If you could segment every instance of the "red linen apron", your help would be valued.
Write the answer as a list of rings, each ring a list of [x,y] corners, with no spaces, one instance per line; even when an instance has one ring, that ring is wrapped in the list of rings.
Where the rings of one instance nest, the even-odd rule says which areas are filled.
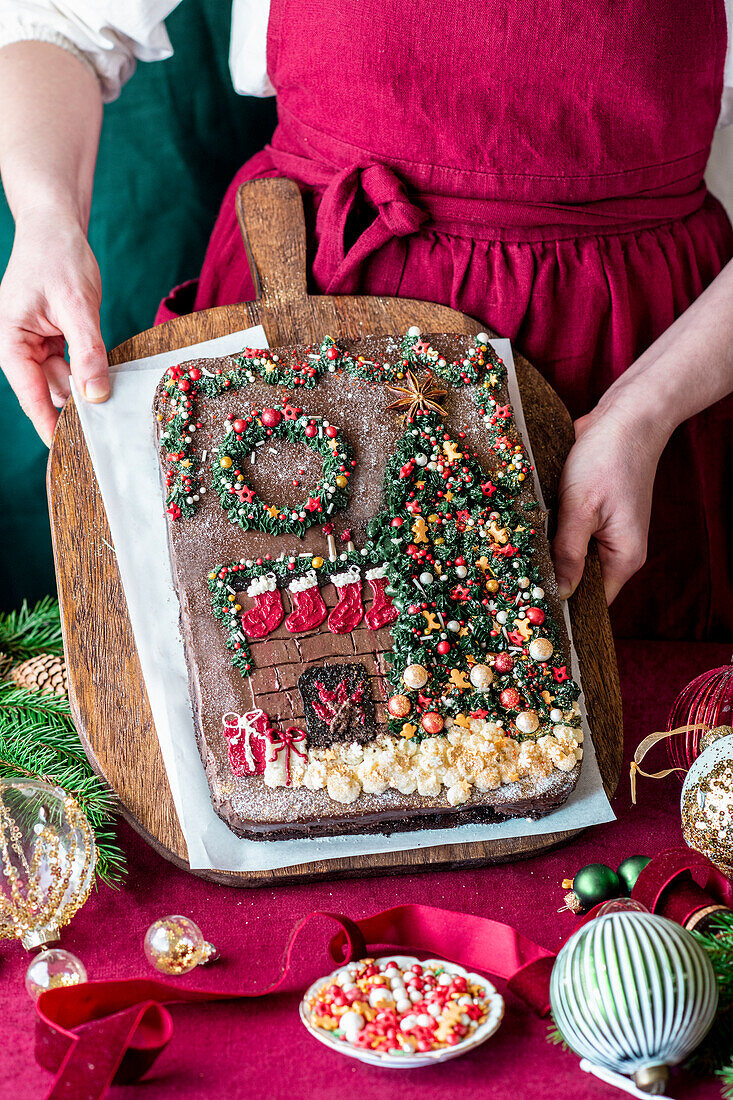
[[[615,378],[693,301],[733,255],[733,231],[719,203],[706,192],[703,178],[720,104],[726,37],[724,0],[440,0],[273,0],[268,35],[268,69],[278,97],[279,124],[271,144],[241,169],[225,197],[196,290],[195,309],[245,300],[253,295],[234,211],[235,190],[245,179],[282,174],[296,180],[304,191],[309,222],[312,282],[319,292],[399,295],[442,302],[473,316],[514,342],[556,387],[575,417],[589,410]],[[733,419],[729,401],[694,419],[677,432],[663,458],[657,480],[648,563],[621,595],[613,609],[617,632],[638,637],[703,637],[733,630],[730,535],[725,525],[724,475]],[[175,312],[175,301],[166,300],[159,321]]]

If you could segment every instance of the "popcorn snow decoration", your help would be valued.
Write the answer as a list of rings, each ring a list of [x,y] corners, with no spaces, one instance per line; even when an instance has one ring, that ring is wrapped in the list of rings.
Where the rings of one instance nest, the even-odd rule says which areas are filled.
[[[469,801],[473,789],[485,791],[528,777],[547,778],[555,768],[566,772],[571,771],[582,757],[582,729],[561,723],[554,725],[552,733],[535,740],[520,742],[505,736],[500,727],[491,721],[471,720],[469,730],[453,723],[445,736],[428,737],[417,743],[383,734],[367,745],[352,743],[334,745],[326,749],[310,750],[301,781],[294,779],[294,786],[303,785],[311,790],[326,789],[332,800],[346,804],[355,801],[361,793],[381,795],[391,786],[403,794],[417,793],[425,797],[437,797],[445,786],[448,804],[456,806]]]

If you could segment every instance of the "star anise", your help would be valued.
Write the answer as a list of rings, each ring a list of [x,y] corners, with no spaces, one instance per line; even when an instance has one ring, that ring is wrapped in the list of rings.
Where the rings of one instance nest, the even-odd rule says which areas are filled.
[[[431,411],[443,416],[448,415],[440,403],[440,399],[447,397],[447,391],[435,386],[432,379],[432,374],[429,370],[424,381],[420,381],[411,370],[406,370],[406,384],[399,386],[386,386],[390,391],[398,395],[398,399],[387,406],[387,410],[393,410],[404,412],[404,418],[407,423],[413,421],[418,412],[426,413]]]

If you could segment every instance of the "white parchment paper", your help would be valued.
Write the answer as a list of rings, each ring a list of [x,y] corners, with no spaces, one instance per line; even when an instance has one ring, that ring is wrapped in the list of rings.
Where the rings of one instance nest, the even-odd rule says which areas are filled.
[[[585,753],[580,781],[566,805],[538,822],[518,818],[503,823],[380,835],[346,836],[298,840],[250,841],[237,838],[214,813],[194,731],[183,646],[178,626],[179,610],[169,563],[162,494],[153,426],[152,405],[156,385],[167,367],[190,359],[234,354],[244,347],[267,347],[264,331],[261,326],[112,368],[113,392],[107,404],[87,405],[72,385],[75,400],[106,509],[114,547],[100,544],[100,553],[116,553],[149,699],[174,802],[188,849],[191,868],[239,871],[269,869],[325,859],[396,850],[413,850],[449,843],[462,843],[573,829],[613,820],[613,814],[604,793],[583,707]],[[509,369],[511,399],[520,429],[527,440],[509,340],[495,340],[493,345]],[[101,538],[95,531],[79,532],[80,538]],[[573,676],[578,681],[577,658],[572,650]],[[124,714],[119,724],[124,736]]]

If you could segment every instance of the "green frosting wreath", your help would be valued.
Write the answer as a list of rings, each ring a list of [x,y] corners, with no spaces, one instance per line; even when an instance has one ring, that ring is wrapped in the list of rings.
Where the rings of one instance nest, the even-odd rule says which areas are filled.
[[[243,418],[229,418],[227,433],[217,450],[212,465],[212,484],[229,519],[244,530],[256,529],[273,535],[286,534],[302,537],[308,528],[315,524],[326,522],[334,512],[345,508],[348,502],[349,481],[354,464],[351,449],[341,429],[318,416],[311,415],[299,408],[287,404],[257,410]],[[265,502],[247,483],[246,469],[250,463],[250,455],[264,444],[279,439],[307,446],[323,459],[321,475],[314,489],[297,506],[281,508]]]

